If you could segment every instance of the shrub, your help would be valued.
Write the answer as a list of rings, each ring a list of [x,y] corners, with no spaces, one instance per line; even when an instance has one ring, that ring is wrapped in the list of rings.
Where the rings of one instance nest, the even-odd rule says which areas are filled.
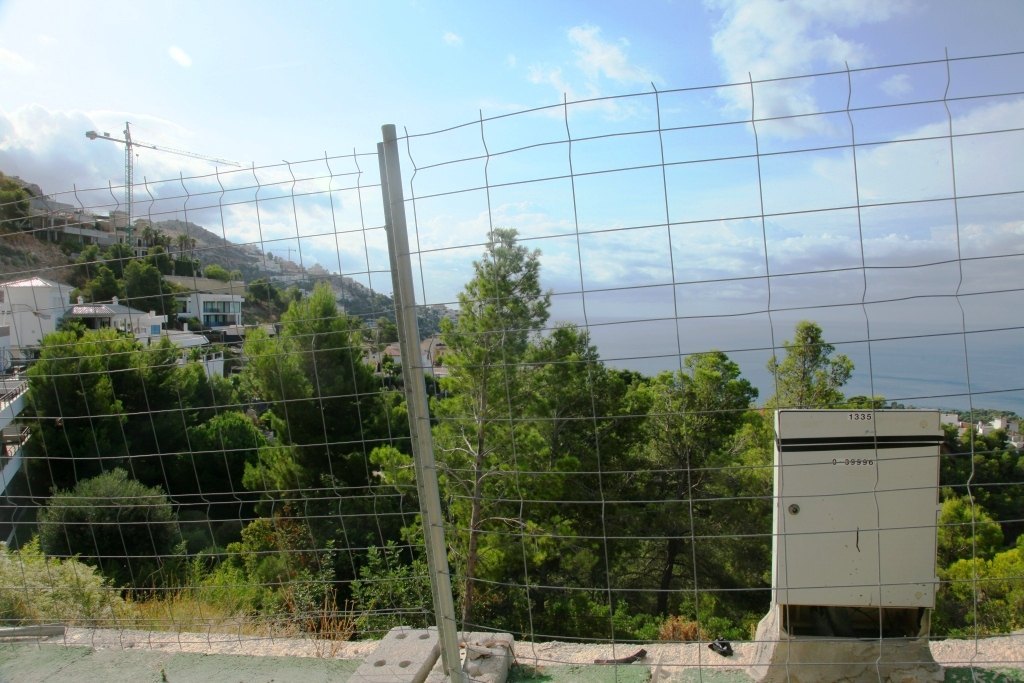
[[[410,563],[401,550],[392,540],[383,547],[369,547],[367,553],[367,563],[359,570],[359,579],[352,582],[352,593],[354,605],[357,611],[356,626],[363,636],[380,637],[392,627],[403,625],[423,629],[432,623],[433,606],[426,563],[421,557],[414,557]]]
[[[937,597],[937,605],[933,617],[933,633],[944,635],[1004,635],[1024,628],[1024,583],[1020,580],[1024,573],[1024,540],[1016,547],[997,554],[992,559],[976,558],[959,560],[938,573],[943,583]]]
[[[72,491],[60,491],[51,498],[39,516],[41,549],[48,555],[62,557],[77,556],[88,563],[97,565],[101,572],[119,585],[135,588],[148,588],[161,583],[155,580],[166,559],[175,554],[175,546],[180,540],[177,519],[165,494],[159,487],[148,487],[130,478],[123,469],[118,468],[78,483]]]
[[[241,540],[227,545],[227,556],[210,575],[199,583],[207,598],[236,609],[259,612],[264,617],[285,622],[302,631],[319,632],[323,637],[344,638],[351,634],[347,616],[336,604],[336,592],[333,586],[336,554],[331,540],[319,549],[306,522],[281,516],[273,518],[257,518],[242,530]]]
[[[698,622],[693,621],[677,616],[669,616],[661,625],[659,629],[658,636],[658,641],[684,642],[704,640],[708,640],[708,636]]]
[[[114,620],[123,611],[124,603],[117,590],[93,568],[73,559],[47,558],[41,551],[38,538],[34,538],[18,550],[9,550],[5,543],[0,543],[0,620],[6,623],[23,624],[58,622],[69,624],[93,625]]]

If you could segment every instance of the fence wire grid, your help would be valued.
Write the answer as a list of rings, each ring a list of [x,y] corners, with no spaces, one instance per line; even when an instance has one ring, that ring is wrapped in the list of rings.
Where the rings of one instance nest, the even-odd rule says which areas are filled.
[[[946,667],[1021,667],[1024,644],[1024,463],[1018,414],[1024,413],[1024,298],[1020,274],[1024,259],[1024,52],[902,64],[600,98],[493,116],[425,134],[399,130],[374,150],[168,179],[134,179],[129,207],[123,180],[3,203],[0,344],[4,371],[0,615],[9,627],[62,622],[72,627],[203,633],[208,641],[309,637],[319,643],[377,639],[395,626],[439,626],[442,640],[462,631],[513,633],[520,661],[545,666],[623,657],[643,643],[663,674],[755,664],[767,632],[757,624],[779,604],[789,635],[876,641],[919,638]],[[776,432],[776,409],[830,410],[847,422],[821,434]],[[843,445],[834,455],[786,461],[786,437]],[[894,426],[901,415],[929,424],[912,438]],[[887,451],[888,438],[928,442],[923,450]],[[787,462],[791,480],[809,487],[787,497],[780,479]],[[733,659],[706,648],[715,639],[734,643]],[[547,647],[548,640],[580,643],[571,654]],[[866,561],[859,569],[840,565],[847,551]]]

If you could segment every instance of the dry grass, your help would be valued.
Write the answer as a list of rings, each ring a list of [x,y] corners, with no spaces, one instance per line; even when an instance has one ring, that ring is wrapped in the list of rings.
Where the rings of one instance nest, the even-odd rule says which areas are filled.
[[[709,640],[708,634],[701,627],[698,622],[693,621],[677,616],[671,616],[662,623],[659,629],[658,641],[685,642],[692,642],[696,641]]]
[[[340,611],[333,607],[333,595],[325,597],[324,604],[318,612],[304,615],[298,618],[274,617],[256,615],[225,605],[221,601],[205,600],[192,591],[185,590],[164,597],[152,597],[139,600],[127,600],[112,626],[150,631],[218,633],[263,637],[288,638],[316,635],[317,657],[334,657],[338,643],[350,640],[355,632],[355,622],[349,605]]]

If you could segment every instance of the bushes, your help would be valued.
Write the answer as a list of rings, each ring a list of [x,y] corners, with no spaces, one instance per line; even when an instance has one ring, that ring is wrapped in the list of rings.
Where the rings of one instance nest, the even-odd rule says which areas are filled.
[[[402,550],[390,540],[385,547],[368,547],[366,564],[360,570],[358,580],[352,582],[352,596],[357,615],[355,623],[361,634],[367,637],[380,637],[394,626],[408,626],[416,628],[425,628],[433,623],[433,608],[426,562],[420,557],[415,557],[410,563],[404,559]]]
[[[1004,535],[1000,526],[984,508],[965,497],[950,497],[943,504],[939,519],[938,540],[938,574],[941,582],[934,614],[932,630],[934,634],[953,636],[995,635],[1010,633],[1024,626],[1024,536],[1018,537],[1016,547],[1000,551]]]
[[[112,620],[122,612],[124,603],[117,590],[93,568],[73,559],[48,558],[43,555],[38,539],[34,539],[18,550],[9,550],[5,544],[0,543],[0,620],[7,624],[30,624],[50,622],[59,622],[67,624],[95,625]]]
[[[292,623],[302,631],[318,632],[325,637],[346,637],[350,632],[345,615],[337,609],[336,594],[333,584],[336,554],[331,540],[327,541],[324,548],[318,548],[307,523],[286,517],[256,518],[241,531],[241,541],[228,544],[227,557],[210,575],[190,582],[202,590],[207,599],[249,612],[257,612],[272,619]]]
[[[1024,629],[1024,541],[1020,541],[1016,547],[997,554],[992,559],[976,558],[959,560],[939,573],[944,585],[939,593],[934,619],[936,632],[952,636],[1001,635]]]
[[[118,468],[81,482],[71,491],[62,491],[54,495],[40,513],[40,545],[45,554],[60,557],[78,556],[96,567],[118,585],[134,588],[148,588],[158,584],[157,575],[168,558],[174,555],[180,536],[176,517],[167,498],[159,487],[149,487],[129,478],[123,469]]]

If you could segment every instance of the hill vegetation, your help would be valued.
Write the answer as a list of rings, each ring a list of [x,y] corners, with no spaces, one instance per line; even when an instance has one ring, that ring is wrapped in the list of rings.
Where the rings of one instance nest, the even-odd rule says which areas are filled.
[[[431,618],[404,395],[362,360],[366,328],[360,318],[339,307],[336,291],[324,280],[304,296],[282,300],[278,335],[252,334],[244,344],[245,367],[230,380],[207,377],[196,363],[173,363],[176,351],[166,343],[145,347],[111,330],[67,329],[46,338],[40,360],[29,371],[32,438],[26,446],[33,492],[52,491],[40,518],[48,524],[41,548],[62,563],[71,555],[92,567],[124,598],[132,601],[215,600],[220,611],[322,631],[346,614],[362,636],[375,637],[394,624],[426,625]],[[770,414],[757,406],[758,393],[726,354],[715,351],[688,357],[680,370],[650,377],[605,366],[585,329],[548,323],[549,297],[539,288],[540,253],[523,248],[512,230],[497,230],[459,299],[461,316],[440,322],[447,372],[432,403],[433,433],[456,593],[464,623],[559,639],[656,639],[666,624],[698,622],[706,633],[744,639],[768,607],[773,437]],[[1016,522],[1024,502],[1024,463],[1002,434],[964,443],[953,428],[947,435],[942,470],[941,588],[935,624],[937,633],[1008,632],[1023,627],[1020,588],[1021,531]],[[764,404],[787,407],[881,407],[883,398],[847,397],[841,391],[853,365],[826,341],[818,324],[804,320],[770,366],[780,390]],[[155,516],[110,539],[110,514],[124,498],[147,501]],[[969,587],[968,575],[986,582],[982,594]]]
[[[238,245],[195,223],[176,220],[155,221],[136,231],[148,255],[137,259],[122,244],[105,247],[83,244],[80,238],[69,234],[57,242],[46,241],[44,232],[32,230],[29,198],[43,195],[40,187],[0,174],[0,281],[36,275],[70,284],[88,301],[105,301],[114,296],[137,308],[171,314],[175,311],[171,295],[177,290],[147,268],[151,266],[162,275],[203,275],[207,277],[244,280],[248,286],[256,282],[256,289],[248,291],[245,323],[277,322],[290,302],[312,291],[319,281],[329,284],[346,313],[370,323],[382,318],[394,323],[394,303],[390,296],[376,292],[347,276],[329,273],[320,267],[308,268],[265,252],[253,244]],[[425,337],[438,333],[441,320],[454,314],[443,306],[422,307],[419,316],[421,334]],[[133,259],[143,262],[133,274],[135,282],[128,284],[124,270]]]
[[[64,263],[52,266],[90,300],[120,297],[139,308],[176,313],[168,274],[246,278],[249,321],[277,323],[274,335],[259,327],[244,342],[240,372],[229,379],[209,376],[168,341],[145,346],[119,331],[70,325],[48,336],[28,374],[30,440],[24,445],[30,489],[42,506],[40,538],[17,551],[0,548],[0,574],[23,562],[36,576],[50,567],[62,577],[84,565],[81,595],[66,601],[78,619],[93,613],[98,594],[114,593],[113,605],[153,605],[170,613],[190,600],[219,613],[298,628],[374,637],[394,625],[428,626],[431,606],[405,396],[393,379],[367,363],[365,349],[393,339],[393,302],[348,278],[324,273],[276,281],[259,268],[262,257],[186,223],[147,226],[147,256],[137,260],[125,246],[62,245]],[[458,317],[441,308],[423,310],[421,332],[438,331],[448,349],[431,407],[431,429],[461,623],[549,638],[647,640],[697,622],[692,632],[746,639],[769,605],[774,435],[771,407],[883,409],[885,397],[847,396],[842,391],[854,368],[813,321],[801,321],[768,366],[777,392],[762,399],[729,355],[715,350],[689,356],[676,371],[650,376],[606,366],[585,328],[549,322],[550,295],[540,288],[540,253],[521,246],[514,230],[496,230],[458,299]],[[1007,633],[1024,627],[1024,527],[1024,459],[1001,432],[963,438],[951,426],[943,446],[935,634]],[[38,240],[20,230],[19,215],[10,215],[1,258],[27,263]],[[0,583],[0,619],[33,619],[16,579]]]

